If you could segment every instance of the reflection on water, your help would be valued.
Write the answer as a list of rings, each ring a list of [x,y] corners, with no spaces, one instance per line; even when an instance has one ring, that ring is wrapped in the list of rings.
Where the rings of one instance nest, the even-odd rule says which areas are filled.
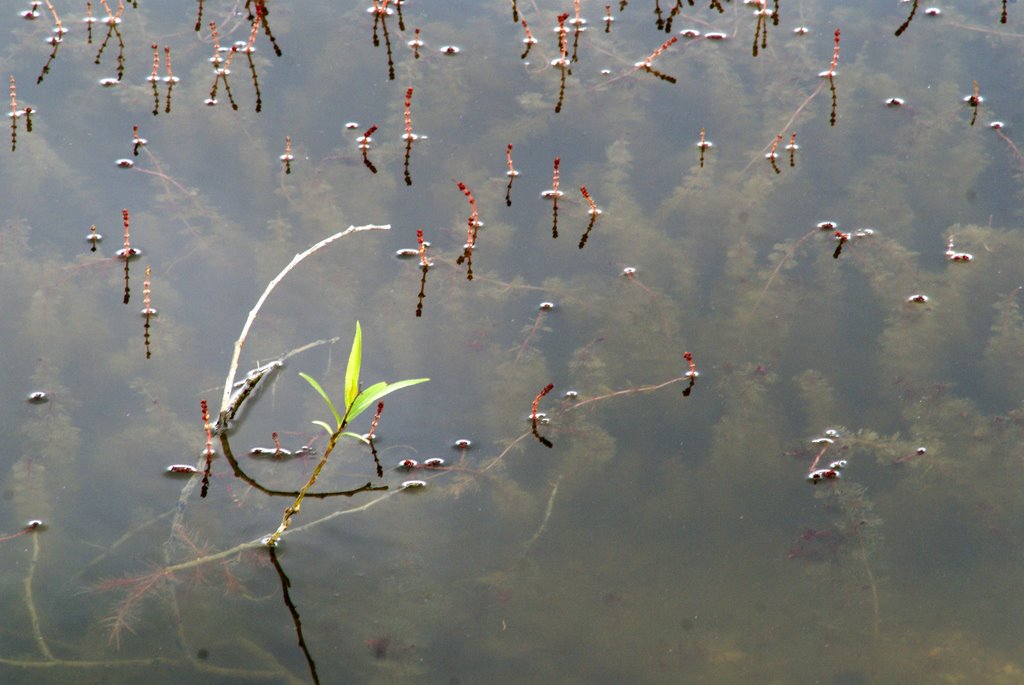
[[[376,2],[371,7],[207,1],[183,8],[164,2],[83,8],[34,3],[6,10],[11,148],[0,154],[2,335],[3,437],[0,586],[10,601],[0,623],[0,670],[10,682],[105,681],[399,682],[1020,683],[1020,441],[1022,369],[1020,190],[1018,35],[997,1],[931,11],[914,3],[755,2],[566,4]],[[341,441],[312,492],[348,494],[306,498],[273,554],[262,545],[324,453],[329,410],[297,372],[306,372],[341,398],[354,321],[365,329],[362,379],[432,378],[388,397],[370,447]],[[292,257],[350,225],[391,227],[352,234],[304,258],[267,296],[244,340],[229,432],[215,435],[226,370],[249,311]],[[349,428],[371,432],[371,410]]]

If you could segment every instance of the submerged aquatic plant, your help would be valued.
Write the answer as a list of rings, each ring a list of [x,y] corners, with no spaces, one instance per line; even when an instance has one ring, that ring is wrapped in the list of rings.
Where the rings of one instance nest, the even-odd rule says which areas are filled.
[[[357,322],[344,380],[344,400],[343,411],[339,412],[336,406],[319,382],[307,374],[299,373],[324,400],[336,421],[334,428],[326,422],[318,420],[313,423],[323,428],[329,436],[328,444],[321,459],[291,505],[285,509],[281,523],[276,531],[266,538],[265,544],[269,547],[274,547],[290,524],[292,517],[300,510],[302,501],[310,488],[314,485],[338,441],[343,437],[350,437],[370,444],[372,433],[367,437],[345,430],[349,423],[385,396],[397,390],[428,381],[428,378],[410,379],[389,383],[383,381],[376,383],[361,391],[359,383],[362,355],[362,342],[361,325]],[[380,401],[375,424],[383,407]]]

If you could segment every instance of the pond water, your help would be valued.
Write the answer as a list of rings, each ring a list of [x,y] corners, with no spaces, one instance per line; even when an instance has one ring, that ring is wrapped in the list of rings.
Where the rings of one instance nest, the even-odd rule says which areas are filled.
[[[10,145],[0,151],[2,453],[0,669],[4,682],[557,683],[1024,683],[1021,555],[1024,236],[1021,231],[1022,12],[997,0],[962,3],[792,1],[765,3],[617,0],[612,5],[408,0],[374,9],[335,1],[148,3],[115,6],[59,1],[3,7],[3,71],[11,83]],[[372,447],[342,437],[311,492],[359,491],[304,501],[275,549],[263,545],[328,448],[329,407],[298,373],[308,373],[341,406],[356,321],[362,329],[361,384],[430,377],[386,397]],[[294,256],[350,226],[363,227],[303,257],[271,290],[246,332],[235,375],[231,358],[251,309]],[[223,431],[224,386],[279,360],[253,387]],[[212,451],[206,496],[201,496],[207,439],[200,401],[208,402]],[[444,458],[445,467],[401,469],[400,461]],[[376,401],[346,429],[369,432]],[[172,463],[197,467],[199,474],[166,474]]]

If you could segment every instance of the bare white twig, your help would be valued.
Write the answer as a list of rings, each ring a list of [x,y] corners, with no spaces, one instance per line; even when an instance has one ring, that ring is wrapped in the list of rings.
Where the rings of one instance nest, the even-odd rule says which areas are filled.
[[[231,393],[237,371],[240,355],[250,329],[259,311],[270,294],[279,282],[296,266],[306,258],[332,242],[354,232],[373,230],[389,230],[391,225],[377,225],[370,224],[362,226],[351,226],[320,241],[301,253],[296,254],[288,265],[273,279],[269,283],[261,296],[249,314],[239,337],[234,346],[234,350],[231,362],[224,386],[218,424],[223,430],[226,426]]]

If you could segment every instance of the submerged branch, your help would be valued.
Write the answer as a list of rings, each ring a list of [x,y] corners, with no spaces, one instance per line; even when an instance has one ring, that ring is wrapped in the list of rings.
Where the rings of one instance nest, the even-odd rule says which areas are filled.
[[[232,390],[242,348],[247,338],[250,329],[258,313],[273,290],[282,279],[294,268],[307,257],[336,240],[355,232],[373,230],[389,230],[391,225],[379,225],[369,224],[362,226],[352,226],[318,242],[303,252],[296,254],[288,265],[273,279],[269,282],[266,288],[249,314],[239,337],[234,346],[234,350],[229,369],[224,385],[221,408],[217,425],[220,430],[227,428],[228,414]]]

